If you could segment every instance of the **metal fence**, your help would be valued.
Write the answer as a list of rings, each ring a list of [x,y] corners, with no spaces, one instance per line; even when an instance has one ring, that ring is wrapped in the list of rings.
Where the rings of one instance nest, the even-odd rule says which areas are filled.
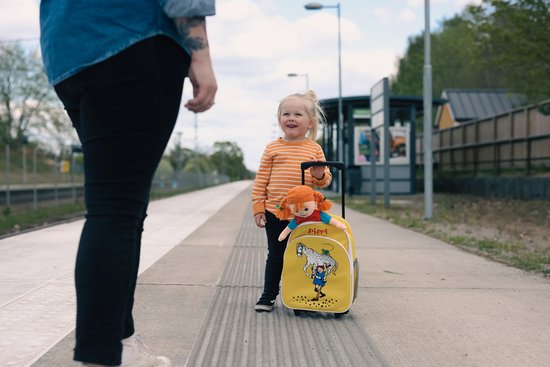
[[[16,148],[5,146],[3,157],[0,161],[1,172],[0,181],[0,205],[8,207],[25,203],[32,203],[35,208],[41,203],[56,204],[70,200],[75,201],[77,197],[82,195],[83,172],[81,164],[76,163],[74,152],[57,156],[37,148],[28,148],[26,144]]]
[[[531,105],[492,117],[477,120],[461,124],[451,128],[434,131],[432,137],[433,160],[436,174],[443,176],[455,175],[460,176],[476,176],[480,173],[498,175],[508,173],[530,175],[539,172],[550,172],[550,115],[542,112],[550,108],[550,100],[535,105]],[[422,136],[418,135],[416,141],[416,165],[423,165],[423,149]]]
[[[76,149],[69,154],[55,156],[43,151],[23,146],[15,150],[8,147],[4,150],[4,156],[0,163],[1,172],[0,181],[0,207],[22,207],[35,209],[42,206],[57,205],[82,201],[84,177],[82,163],[82,157]],[[229,176],[209,173],[191,172],[157,172],[154,179],[152,192],[165,192],[192,190],[221,184],[229,182]]]
[[[209,173],[193,172],[182,172],[178,174],[176,178],[168,179],[157,173],[154,180],[152,190],[158,192],[168,192],[176,190],[192,190],[212,186],[228,183],[230,180],[228,176]]]

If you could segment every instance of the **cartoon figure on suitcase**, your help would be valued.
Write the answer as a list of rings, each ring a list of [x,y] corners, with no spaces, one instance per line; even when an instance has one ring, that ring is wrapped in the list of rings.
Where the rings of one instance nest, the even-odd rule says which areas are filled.
[[[328,275],[332,273],[335,277],[338,264],[335,259],[330,256],[330,251],[324,248],[321,253],[319,253],[299,242],[296,247],[297,251],[296,252],[297,257],[300,258],[304,255],[306,256],[306,263],[303,269],[306,276],[309,278],[313,279],[314,291],[316,295],[311,301],[317,301],[321,298],[326,296],[326,294],[322,292],[322,288],[326,285]],[[310,272],[307,271],[311,268]]]
[[[324,297],[327,295],[321,291],[324,286],[325,286],[326,282],[327,268],[326,264],[318,264],[315,271],[313,266],[312,269],[312,273],[311,278],[313,278],[314,290],[316,294],[312,301],[318,301],[320,297]]]

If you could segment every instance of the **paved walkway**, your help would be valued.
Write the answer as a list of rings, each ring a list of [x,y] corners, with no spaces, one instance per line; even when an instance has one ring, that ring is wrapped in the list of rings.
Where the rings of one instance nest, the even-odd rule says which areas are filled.
[[[143,239],[143,254],[136,296],[135,314],[138,332],[151,350],[170,357],[175,366],[400,366],[514,366],[548,366],[550,362],[550,281],[464,252],[440,241],[348,209],[345,214],[353,229],[360,263],[360,292],[349,314],[337,320],[327,314],[305,314],[297,317],[278,302],[273,313],[256,314],[252,308],[261,290],[266,249],[264,232],[254,226],[250,210],[250,182],[236,182],[151,203]],[[0,366],[77,366],[71,359],[74,336],[74,293],[72,275],[77,241],[83,221],[77,221],[0,240]]]

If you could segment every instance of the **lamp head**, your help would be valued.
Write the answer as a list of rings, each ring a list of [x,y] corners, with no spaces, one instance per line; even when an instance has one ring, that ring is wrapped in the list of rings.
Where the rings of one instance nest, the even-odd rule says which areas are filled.
[[[305,5],[304,4],[305,9],[310,10],[319,10],[323,8],[324,7],[323,4],[314,2],[310,3],[309,3]]]

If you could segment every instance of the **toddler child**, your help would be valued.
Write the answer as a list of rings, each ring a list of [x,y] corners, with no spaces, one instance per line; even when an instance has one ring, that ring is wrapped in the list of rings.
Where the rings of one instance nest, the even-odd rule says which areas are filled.
[[[283,264],[283,257],[286,246],[288,240],[278,241],[279,234],[287,227],[290,221],[280,220],[276,217],[277,206],[291,188],[302,184],[300,163],[308,161],[326,161],[321,145],[315,142],[319,124],[324,123],[325,115],[313,91],[308,91],[304,94],[295,93],[286,97],[280,102],[278,109],[278,120],[283,136],[268,144],[263,153],[252,191],[253,212],[256,225],[261,228],[265,228],[267,236],[268,250],[265,269],[263,292],[255,307],[256,312],[270,312],[279,293],[279,286]],[[312,187],[325,188],[330,184],[332,177],[329,168],[321,165],[308,169],[305,173],[305,185]]]

